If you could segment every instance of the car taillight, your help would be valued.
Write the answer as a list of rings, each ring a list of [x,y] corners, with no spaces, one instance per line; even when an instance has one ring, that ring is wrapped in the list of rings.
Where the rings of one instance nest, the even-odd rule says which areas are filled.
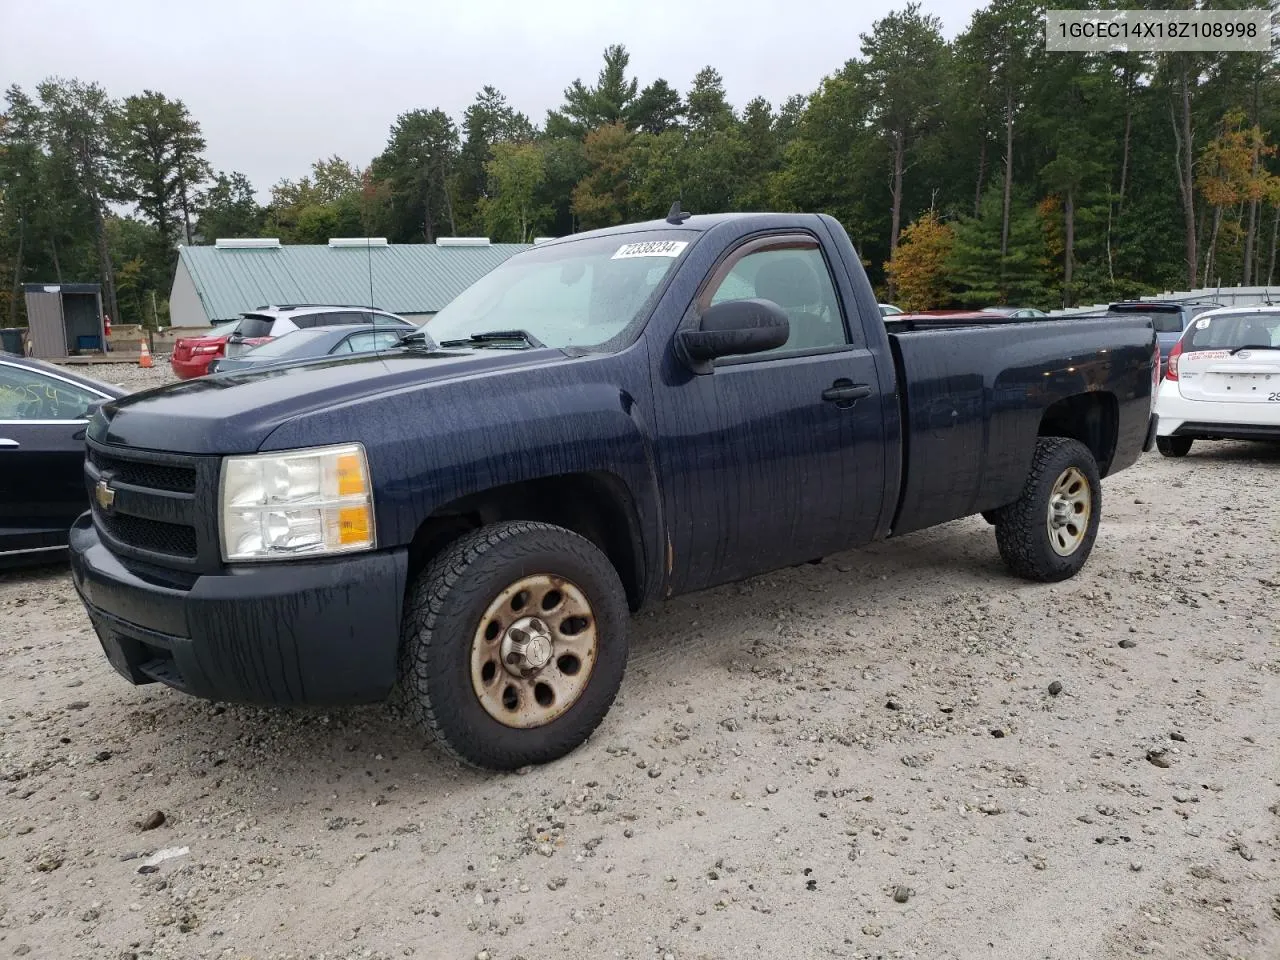
[[[1171,351],[1167,362],[1167,366],[1165,374],[1166,379],[1173,381],[1178,381],[1178,371],[1179,359],[1183,349],[1182,341],[1180,339],[1174,346]]]

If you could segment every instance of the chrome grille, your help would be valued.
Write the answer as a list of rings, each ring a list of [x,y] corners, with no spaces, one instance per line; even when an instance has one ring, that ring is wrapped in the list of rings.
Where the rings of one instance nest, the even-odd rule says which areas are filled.
[[[198,552],[196,530],[192,527],[123,514],[108,514],[100,512],[100,521],[113,538],[122,543],[152,553],[195,559]]]
[[[163,568],[193,572],[216,569],[220,563],[215,516],[218,458],[188,456],[113,446],[89,441],[84,474],[95,524],[106,546],[118,555]]]
[[[91,449],[88,458],[97,467],[101,474],[119,482],[137,486],[177,492],[194,493],[196,484],[196,472],[193,468],[122,459]]]

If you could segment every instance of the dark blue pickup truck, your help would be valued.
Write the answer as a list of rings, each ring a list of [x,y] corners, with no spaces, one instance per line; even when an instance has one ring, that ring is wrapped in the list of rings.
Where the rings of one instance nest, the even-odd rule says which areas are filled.
[[[407,715],[464,762],[505,770],[560,757],[586,739],[608,711],[624,675],[629,613],[649,601],[713,586],[981,512],[994,527],[997,548],[1014,574],[1045,583],[1073,576],[1088,558],[1099,526],[1101,478],[1131,465],[1151,443],[1155,337],[1149,318],[885,322],[849,237],[834,219],[818,215],[753,214],[695,217],[674,213],[666,220],[586,233],[539,245],[501,265],[393,350],[192,380],[110,402],[94,414],[84,469],[93,507],[71,531],[74,581],[111,664],[132,683],[161,682],[202,698],[276,704],[402,703]]]

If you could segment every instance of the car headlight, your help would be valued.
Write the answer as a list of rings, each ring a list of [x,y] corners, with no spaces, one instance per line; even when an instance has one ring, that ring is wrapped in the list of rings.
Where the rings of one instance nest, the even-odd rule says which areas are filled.
[[[371,487],[366,455],[360,443],[279,453],[224,458],[220,490],[220,523],[223,561],[271,560],[330,555],[372,549],[376,545]]]

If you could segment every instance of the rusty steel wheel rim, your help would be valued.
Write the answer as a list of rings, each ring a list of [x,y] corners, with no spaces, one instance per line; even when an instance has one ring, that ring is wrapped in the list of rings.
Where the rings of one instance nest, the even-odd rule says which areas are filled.
[[[545,573],[523,577],[507,586],[491,602],[480,619],[472,641],[471,675],[474,692],[487,713],[500,723],[513,728],[536,728],[550,723],[571,707],[585,691],[595,664],[597,649],[597,624],[591,605],[579,586],[565,579]]]
[[[1052,486],[1047,513],[1047,529],[1052,549],[1058,556],[1067,557],[1075,553],[1084,542],[1089,527],[1092,509],[1092,493],[1087,477],[1074,465],[1063,471]]]

